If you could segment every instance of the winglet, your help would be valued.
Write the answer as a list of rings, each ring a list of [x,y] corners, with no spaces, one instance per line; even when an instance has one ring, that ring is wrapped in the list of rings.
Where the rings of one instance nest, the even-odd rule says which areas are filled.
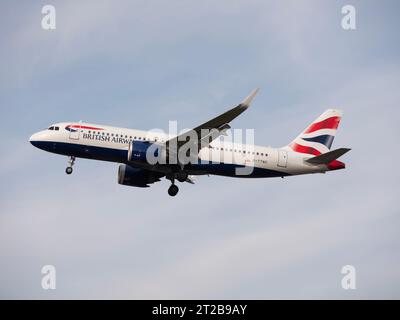
[[[249,107],[252,101],[258,92],[259,90],[259,88],[256,88],[252,93],[241,102],[241,105],[248,107]]]

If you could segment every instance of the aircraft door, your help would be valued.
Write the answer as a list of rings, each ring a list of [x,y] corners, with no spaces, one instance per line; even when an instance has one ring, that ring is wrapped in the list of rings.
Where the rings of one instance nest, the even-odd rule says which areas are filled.
[[[80,136],[81,128],[81,122],[77,125],[72,125],[68,126],[69,128],[69,139],[75,140],[79,140]]]
[[[285,168],[287,167],[288,155],[287,151],[285,150],[279,150],[278,153],[278,161],[277,165],[280,167],[284,167]]]

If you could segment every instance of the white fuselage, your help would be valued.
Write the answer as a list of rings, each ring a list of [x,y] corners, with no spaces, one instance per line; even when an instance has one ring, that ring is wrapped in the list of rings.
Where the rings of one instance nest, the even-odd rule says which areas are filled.
[[[330,170],[324,165],[317,166],[308,164],[304,160],[309,159],[311,155],[291,151],[287,148],[276,148],[228,142],[217,139],[208,146],[199,151],[199,163],[192,167],[193,174],[213,174],[243,177],[270,177],[316,173],[320,173]],[[132,141],[148,142],[162,144],[174,136],[152,131],[145,131],[85,123],[66,123],[53,124],[49,129],[38,132],[31,136],[30,140],[32,144],[41,149],[51,152],[71,156],[129,164],[127,155],[129,147]],[[237,175],[231,169],[236,167],[244,167],[253,168],[251,174]],[[139,168],[141,163],[131,163]],[[143,165],[148,169],[149,165]]]

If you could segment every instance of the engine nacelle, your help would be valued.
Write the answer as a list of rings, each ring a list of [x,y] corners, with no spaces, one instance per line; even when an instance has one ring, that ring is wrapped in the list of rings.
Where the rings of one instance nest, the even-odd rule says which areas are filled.
[[[125,164],[119,166],[118,173],[118,184],[139,187],[148,187],[148,183],[153,183],[160,180],[159,177],[161,176],[154,172],[134,167]]]
[[[165,150],[162,146],[148,142],[133,141],[129,144],[128,153],[128,162],[140,162],[149,164],[153,165],[157,163],[162,163],[163,158],[165,162]]]

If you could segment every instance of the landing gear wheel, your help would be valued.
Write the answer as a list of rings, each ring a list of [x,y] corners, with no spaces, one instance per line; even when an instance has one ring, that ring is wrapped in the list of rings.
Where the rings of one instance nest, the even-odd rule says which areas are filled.
[[[75,156],[70,156],[68,161],[68,165],[65,171],[66,173],[66,174],[70,175],[73,171],[73,168],[72,168],[74,164],[75,160]]]
[[[178,193],[179,189],[178,186],[177,186],[174,184],[173,184],[169,187],[168,192],[168,193],[170,196],[174,196]]]

